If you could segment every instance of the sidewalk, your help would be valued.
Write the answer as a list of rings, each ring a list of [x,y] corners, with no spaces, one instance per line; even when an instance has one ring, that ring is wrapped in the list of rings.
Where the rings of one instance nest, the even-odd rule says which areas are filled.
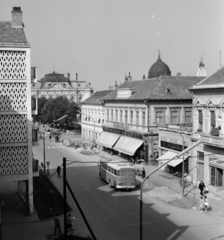
[[[16,235],[21,240],[31,239],[34,240],[40,240],[53,239],[54,227],[54,223],[53,219],[43,221],[39,221],[36,212],[28,217],[24,217],[23,206],[20,202],[12,208],[6,211],[2,219],[2,234],[3,240],[14,240]],[[179,185],[179,178],[171,175],[165,172],[157,171],[146,181],[149,181],[156,184],[156,186],[165,186],[170,189],[171,189],[181,196],[182,189]],[[7,189],[4,185],[1,189],[5,189],[2,193],[2,197],[3,195],[5,204],[4,209],[8,209],[7,208],[21,201],[16,191],[16,183],[12,182],[13,183],[7,183]],[[209,202],[212,207],[212,210],[210,216],[213,217],[223,217],[224,209],[224,200],[221,196],[216,193],[210,192],[208,195]],[[102,152],[96,151],[94,158],[99,160],[103,158],[112,159],[117,159],[121,161],[127,161],[124,159],[114,155],[112,156],[106,152]],[[146,176],[158,167],[151,165],[134,164],[134,168],[145,168]],[[200,198],[199,191],[196,187],[193,191],[192,189],[191,197],[195,197],[196,200]],[[61,182],[56,177],[53,182],[56,188],[60,189]],[[63,216],[61,216],[60,219],[62,231],[63,231]],[[137,176],[137,180],[141,182],[143,181],[142,177]],[[74,207],[71,205],[72,209]]]

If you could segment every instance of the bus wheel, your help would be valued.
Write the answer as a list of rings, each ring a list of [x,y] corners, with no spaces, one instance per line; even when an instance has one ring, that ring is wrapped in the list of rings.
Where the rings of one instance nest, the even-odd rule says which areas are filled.
[[[109,180],[109,187],[112,188],[111,180]]]

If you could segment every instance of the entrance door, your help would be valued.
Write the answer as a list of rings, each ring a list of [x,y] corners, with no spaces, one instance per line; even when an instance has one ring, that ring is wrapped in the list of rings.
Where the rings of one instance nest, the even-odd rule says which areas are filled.
[[[217,179],[216,177],[217,183],[217,187],[221,187],[223,184],[222,185],[223,181],[223,170],[218,168],[216,169],[217,171],[216,170],[217,175]]]
[[[215,167],[212,167],[211,165],[211,185],[214,186],[216,185],[215,176]]]

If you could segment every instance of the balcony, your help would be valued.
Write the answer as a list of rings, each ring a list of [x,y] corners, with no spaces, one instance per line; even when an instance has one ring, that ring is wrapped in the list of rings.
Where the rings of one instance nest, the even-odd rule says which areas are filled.
[[[210,133],[210,134],[203,133],[199,134],[201,135],[201,139],[203,143],[209,145],[221,148],[224,148],[224,134],[222,133],[221,132],[218,128],[213,128]]]

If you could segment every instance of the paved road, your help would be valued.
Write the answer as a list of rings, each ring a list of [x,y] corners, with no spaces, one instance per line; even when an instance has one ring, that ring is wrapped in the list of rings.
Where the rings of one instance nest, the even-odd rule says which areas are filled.
[[[96,163],[86,164],[91,161],[96,162],[100,159],[95,156],[85,156],[78,153],[72,148],[62,147],[62,143],[46,142],[46,161],[51,161],[51,174],[55,171],[56,166],[62,163],[62,158],[65,157],[70,161],[78,161],[68,166],[70,167],[67,170],[67,179],[88,220],[90,225],[94,232],[98,240],[134,240],[139,239],[139,185],[136,190],[131,192],[121,191],[117,191],[110,189],[108,185],[99,178],[98,173],[98,167]],[[200,213],[200,211],[183,209],[174,207],[158,199],[154,199],[150,197],[150,191],[143,195],[144,200],[143,211],[143,240],[184,239],[201,239],[205,240],[210,239],[224,239],[224,223],[223,218]],[[75,234],[87,235],[88,231],[81,216],[69,193],[67,202],[73,209],[73,213],[77,220],[75,223]],[[55,175],[52,180],[58,188],[62,194],[62,180]],[[35,155],[42,155],[41,144],[34,151]]]

